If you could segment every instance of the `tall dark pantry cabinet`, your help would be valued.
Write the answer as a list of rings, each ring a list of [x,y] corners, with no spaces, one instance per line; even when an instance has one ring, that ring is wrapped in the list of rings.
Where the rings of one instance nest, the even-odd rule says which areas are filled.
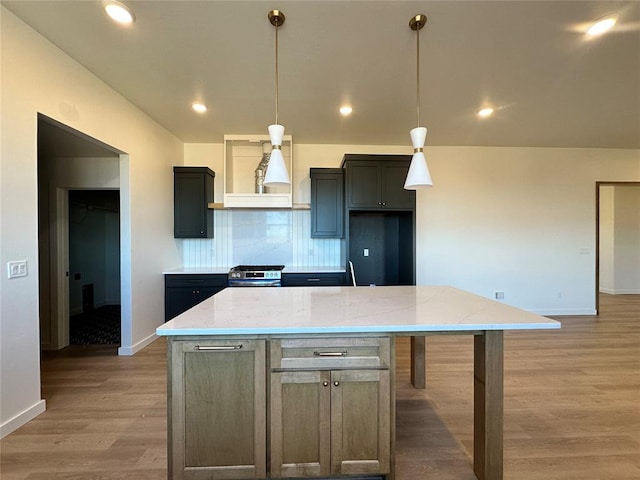
[[[353,263],[357,286],[380,285],[415,285],[415,191],[404,190],[404,183],[411,160],[411,155],[378,155],[346,154],[343,159],[342,166],[345,172],[345,233],[347,248],[347,260]]]

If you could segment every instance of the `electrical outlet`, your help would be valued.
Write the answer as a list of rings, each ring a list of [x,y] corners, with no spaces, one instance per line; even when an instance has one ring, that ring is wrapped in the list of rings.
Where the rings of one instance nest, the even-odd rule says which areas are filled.
[[[495,294],[495,298],[499,300],[505,299],[504,298],[504,292],[502,291],[496,291]]]
[[[366,247],[363,251],[363,255],[364,257],[368,257],[369,255],[369,249],[367,248]]]
[[[13,278],[24,277],[28,276],[27,260],[21,261],[11,261],[7,263],[8,278]]]

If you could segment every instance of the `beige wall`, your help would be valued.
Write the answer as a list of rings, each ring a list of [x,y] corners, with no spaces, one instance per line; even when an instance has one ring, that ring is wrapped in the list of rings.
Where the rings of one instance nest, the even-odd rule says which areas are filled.
[[[592,314],[595,310],[595,265],[596,181],[638,181],[640,177],[640,151],[611,149],[432,147],[428,151],[435,188],[418,194],[418,282],[432,284],[451,284],[493,299],[495,291],[505,291],[505,303],[543,314]]]
[[[38,305],[37,182],[37,114],[41,113],[101,141],[123,152],[119,163],[121,200],[123,336],[121,354],[133,353],[153,339],[155,328],[163,322],[163,281],[160,272],[175,265],[180,259],[172,233],[172,165],[183,162],[182,143],[81,66],[6,10],[0,6],[1,53],[0,196],[0,264],[4,271],[7,261],[28,260],[29,274],[26,278],[10,279],[0,274],[1,299],[0,310],[0,435],[4,436],[43,410],[40,391]]]

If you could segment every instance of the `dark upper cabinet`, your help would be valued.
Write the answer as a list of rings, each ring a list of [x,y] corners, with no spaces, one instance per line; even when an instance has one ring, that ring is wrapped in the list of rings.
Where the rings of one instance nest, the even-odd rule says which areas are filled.
[[[411,155],[375,155],[345,154],[342,165],[346,172],[346,205],[348,209],[385,210],[415,210],[415,191],[405,190],[404,184],[411,160]]]
[[[214,193],[214,181],[215,173],[207,167],[174,167],[174,238],[214,238],[213,217],[213,210],[208,208],[208,203],[213,203]]]
[[[344,173],[343,169],[335,168],[310,168],[311,186],[311,238],[342,238],[344,235]]]

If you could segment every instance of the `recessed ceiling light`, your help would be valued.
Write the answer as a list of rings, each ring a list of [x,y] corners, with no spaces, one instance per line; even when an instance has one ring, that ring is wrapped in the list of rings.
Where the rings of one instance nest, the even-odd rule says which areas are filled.
[[[586,34],[592,36],[600,35],[608,31],[614,26],[617,21],[617,16],[609,16],[599,20],[594,23],[587,29]]]
[[[192,106],[193,110],[199,113],[203,113],[207,111],[207,107],[203,104],[199,103],[195,102],[197,103],[193,103]]]
[[[350,106],[342,106],[339,110],[339,111],[343,116],[347,116],[351,114],[352,112],[352,107]]]
[[[135,17],[131,9],[122,3],[118,1],[114,0],[103,0],[102,7],[111,18],[118,23],[126,25],[131,24],[135,21]]]
[[[494,109],[490,107],[486,107],[486,108],[481,109],[477,114],[479,117],[484,118],[491,116],[494,112]]]

